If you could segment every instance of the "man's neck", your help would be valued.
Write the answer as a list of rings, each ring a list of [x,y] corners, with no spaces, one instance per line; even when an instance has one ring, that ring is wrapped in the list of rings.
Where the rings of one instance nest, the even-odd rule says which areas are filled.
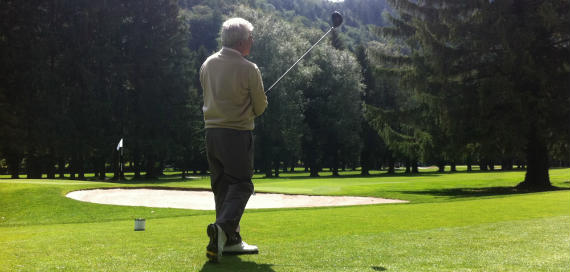
[[[232,51],[239,54],[239,55],[243,56],[242,52],[241,52],[237,49],[229,47],[224,46],[221,48]]]

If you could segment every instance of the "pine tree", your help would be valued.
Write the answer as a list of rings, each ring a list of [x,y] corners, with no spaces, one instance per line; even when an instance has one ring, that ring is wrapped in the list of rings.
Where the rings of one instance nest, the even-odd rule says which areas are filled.
[[[363,90],[361,68],[353,55],[347,51],[340,51],[328,46],[320,46],[311,58],[314,62],[316,73],[304,93],[306,104],[305,117],[306,129],[303,134],[304,142],[303,151],[306,155],[311,171],[311,176],[316,176],[322,167],[329,167],[334,175],[338,175],[339,168],[341,168],[341,160],[352,161],[358,161],[360,147],[361,94]]]
[[[385,144],[378,134],[369,124],[363,116],[362,117],[361,125],[362,129],[361,133],[362,147],[360,157],[361,171],[361,175],[368,176],[371,170],[382,163],[382,157],[386,157],[386,153],[389,152]],[[382,85],[382,81],[378,82],[377,81],[374,76],[372,64],[370,62],[370,58],[364,45],[360,45],[357,49],[356,56],[359,63],[362,68],[361,73],[363,77],[363,83],[365,87],[364,91],[362,95],[362,100],[365,105],[380,105],[382,102],[381,98],[379,94],[381,91],[379,87]]]
[[[531,189],[543,189],[551,187],[548,175],[548,146],[566,137],[567,131],[562,120],[568,120],[569,113],[568,106],[569,49],[569,3],[565,1],[430,1],[415,2],[394,0],[389,3],[399,11],[399,18],[392,18],[395,28],[385,29],[384,33],[405,37],[411,50],[410,58],[413,64],[405,79],[423,97],[429,99],[427,105],[439,120],[438,124],[445,131],[451,132],[461,141],[453,146],[480,144],[483,157],[508,157],[524,151],[528,167],[525,180],[519,187]],[[471,131],[472,137],[459,131]],[[491,154],[484,150],[495,150]]]
[[[280,81],[268,95],[269,105],[263,115],[255,120],[255,167],[263,171],[266,176],[278,176],[281,164],[294,164],[300,159],[301,153],[300,145],[304,110],[302,95],[304,86],[311,76],[306,69],[302,61]],[[261,70],[266,90],[282,73],[286,71],[297,58],[306,50],[308,42],[304,39],[293,25],[281,19],[274,14],[263,14],[245,7],[241,6],[235,11],[234,16],[238,16],[248,19],[254,26],[254,43],[250,58]]]

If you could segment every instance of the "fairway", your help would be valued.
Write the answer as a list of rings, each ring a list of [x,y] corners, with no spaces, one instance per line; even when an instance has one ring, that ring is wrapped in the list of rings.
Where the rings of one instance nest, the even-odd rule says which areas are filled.
[[[64,197],[69,192],[83,189],[121,187],[147,187],[208,188],[208,177],[186,180],[170,175],[155,181],[111,183],[93,181],[0,179],[0,271],[386,271],[568,271],[570,264],[570,169],[552,169],[550,173],[552,184],[564,190],[533,193],[517,192],[511,188],[523,179],[524,171],[439,173],[427,172],[416,175],[374,173],[371,177],[360,177],[354,172],[341,173],[340,177],[324,175],[318,178],[308,178],[306,173],[283,173],[281,178],[267,179],[258,176],[254,178],[256,191],[294,194],[368,196],[407,200],[411,203],[339,207],[268,209],[247,210],[242,221],[242,234],[247,243],[259,245],[260,254],[247,256],[224,256],[220,264],[208,264],[204,255],[207,241],[206,225],[214,219],[214,211],[118,206],[81,202]],[[146,231],[135,232],[133,218],[146,218]]]

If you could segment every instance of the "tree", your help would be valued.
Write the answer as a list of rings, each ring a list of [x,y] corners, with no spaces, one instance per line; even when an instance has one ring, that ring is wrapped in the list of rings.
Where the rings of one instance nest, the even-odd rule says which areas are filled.
[[[130,91],[127,97],[127,117],[129,122],[126,128],[127,133],[125,137],[130,139],[133,147],[133,158],[136,176],[140,175],[140,171],[145,168],[147,177],[156,177],[161,175],[164,164],[168,157],[173,154],[172,150],[174,138],[171,133],[178,133],[182,131],[177,129],[180,123],[186,121],[180,118],[189,116],[182,113],[186,108],[189,84],[184,73],[188,69],[186,65],[189,56],[186,51],[185,33],[178,15],[179,10],[176,1],[164,0],[162,1],[146,1],[126,4],[130,13],[128,23],[125,27],[125,53],[129,66],[128,83]]]
[[[155,149],[144,154],[148,158],[160,153],[159,160],[171,154],[172,127],[184,122],[183,115],[187,100],[188,59],[184,29],[180,26],[176,1],[165,0],[143,2],[135,4],[125,1],[51,1],[39,3],[32,1],[3,1],[0,41],[2,60],[0,104],[6,105],[1,116],[2,126],[0,150],[7,160],[12,176],[17,177],[22,160],[30,178],[41,178],[44,172],[51,178],[55,177],[56,165],[61,178],[68,162],[72,178],[84,178],[85,170],[94,171],[99,178],[105,178],[106,165],[118,140],[124,136],[129,144],[145,143]],[[139,137],[128,138],[129,132]],[[146,118],[146,123],[136,122]]]
[[[25,130],[25,124],[22,114],[26,109],[24,105],[28,81],[25,80],[27,68],[26,62],[31,56],[29,47],[30,33],[33,26],[32,16],[24,16],[27,9],[34,10],[30,5],[16,4],[15,2],[1,1],[0,6],[1,23],[0,28],[0,112],[0,153],[5,158],[9,172],[13,178],[18,178],[22,159],[26,148],[24,136]]]
[[[414,91],[405,80],[400,80],[401,76],[409,72],[409,63],[406,50],[402,50],[402,45],[388,39],[384,42],[370,43],[369,48],[371,62],[372,74],[376,87],[374,91],[366,101],[364,116],[369,126],[377,132],[386,146],[387,151],[385,156],[389,166],[388,173],[395,173],[395,161],[405,162],[407,172],[418,172],[418,159],[426,159],[428,152],[432,146],[432,135],[427,129],[425,121],[428,113],[422,99]]]
[[[548,145],[567,137],[566,125],[561,121],[569,118],[568,90],[570,42],[569,14],[570,4],[566,1],[493,1],[489,2],[473,1],[425,1],[421,2],[392,0],[390,4],[399,12],[399,18],[392,18],[395,28],[385,29],[384,33],[405,37],[412,52],[410,56],[412,68],[405,79],[422,95],[435,98],[427,104],[436,114],[444,131],[473,131],[476,138],[460,137],[462,146],[477,142],[490,149],[501,148],[505,154],[517,154],[519,150],[525,153],[528,167],[524,181],[518,187],[537,190],[551,187],[548,175]],[[474,113],[469,116],[457,112]],[[476,131],[469,128],[476,125]]]
[[[316,71],[304,94],[304,98],[306,102],[305,117],[306,130],[303,134],[303,151],[306,157],[305,161],[311,169],[311,176],[317,176],[321,167],[326,166],[330,167],[334,175],[338,175],[338,171],[341,166],[341,159],[347,159],[358,160],[360,148],[360,138],[361,94],[364,88],[360,72],[361,68],[356,59],[350,52],[337,50],[327,45],[321,45],[311,57]]]
[[[188,47],[193,51],[197,51],[200,47],[204,47],[209,52],[207,53],[214,51],[217,47],[217,39],[222,22],[222,17],[219,10],[205,5],[195,5],[184,11],[186,15],[185,17],[190,33],[188,41]]]
[[[302,97],[302,89],[311,76],[310,71],[306,70],[305,65],[301,63],[294,69],[290,71],[287,77],[283,78],[268,95],[269,106],[263,115],[256,119],[255,160],[255,167],[263,170],[267,176],[278,175],[281,163],[292,166],[300,159],[300,144],[304,107]],[[307,47],[307,42],[300,34],[300,29],[272,14],[263,14],[241,6],[236,9],[236,16],[241,16],[251,21],[254,25],[254,45],[250,59],[256,63],[262,72],[264,83],[266,89],[278,78]]]
[[[381,146],[381,143],[377,133],[371,128],[363,117],[361,123],[362,130],[361,134],[362,146],[360,157],[361,169],[361,175],[366,176],[370,175],[369,171],[378,163],[375,163],[375,158],[377,153],[377,149]],[[364,91],[361,98],[364,104],[373,104],[376,86],[374,80],[372,73],[372,69],[369,58],[367,54],[366,49],[362,44],[357,48],[356,57],[362,69],[361,73],[363,77]]]

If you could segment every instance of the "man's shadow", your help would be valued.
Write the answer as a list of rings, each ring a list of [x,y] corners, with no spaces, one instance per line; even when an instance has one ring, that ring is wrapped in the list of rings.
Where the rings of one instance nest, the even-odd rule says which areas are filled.
[[[246,261],[242,261],[238,256],[232,255],[225,255],[219,263],[214,263],[206,262],[203,266],[200,272],[228,271],[251,271],[272,272],[276,271],[271,268],[272,264],[259,264],[254,262]]]

